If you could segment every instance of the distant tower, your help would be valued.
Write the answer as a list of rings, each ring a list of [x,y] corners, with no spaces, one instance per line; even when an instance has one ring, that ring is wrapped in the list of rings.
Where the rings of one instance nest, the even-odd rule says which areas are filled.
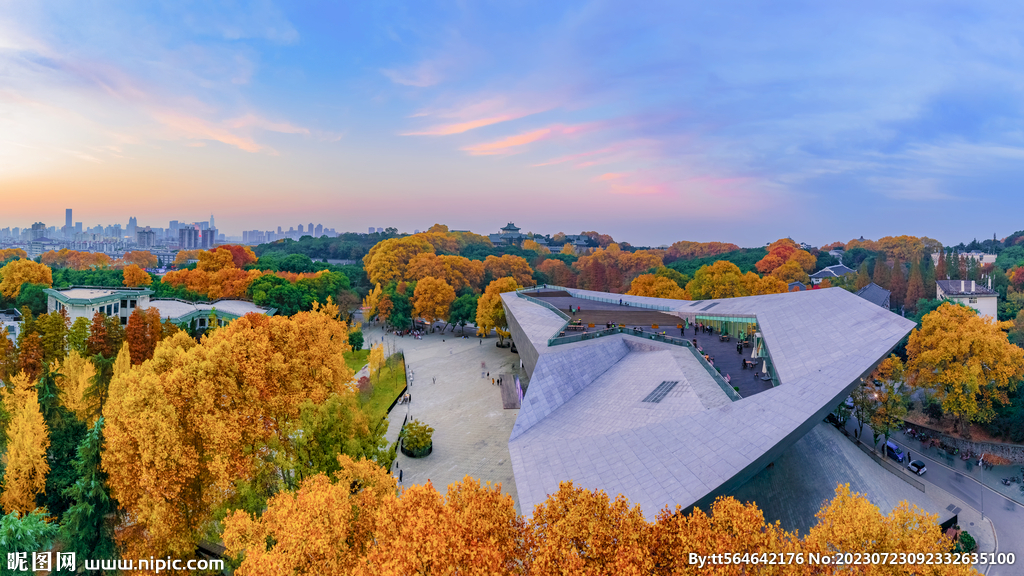
[[[73,224],[72,213],[72,209],[68,208],[66,211],[66,221],[64,229],[64,233],[67,238],[72,235]]]
[[[375,233],[375,228],[372,226],[371,226],[367,229],[369,229],[369,234],[371,234]]]
[[[299,224],[297,230],[299,234],[302,234],[304,230],[303,225],[301,224]]]
[[[210,229],[214,229],[216,228],[215,223],[214,216],[211,214],[209,222],[209,227]]]
[[[313,235],[314,233],[314,225],[311,221],[308,226],[307,231],[308,234]]]
[[[322,224],[317,224],[315,228],[315,237],[320,238],[323,234],[323,228]]]

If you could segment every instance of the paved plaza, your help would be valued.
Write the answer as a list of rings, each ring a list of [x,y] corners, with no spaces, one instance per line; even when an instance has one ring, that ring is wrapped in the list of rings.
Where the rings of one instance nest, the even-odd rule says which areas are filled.
[[[497,337],[480,340],[471,327],[466,328],[467,339],[461,339],[461,331],[430,334],[421,340],[384,333],[378,325],[366,328],[366,333],[373,343],[380,343],[383,336],[389,348],[403,349],[413,380],[409,390],[412,403],[395,406],[391,413],[387,439],[392,442],[397,440],[404,417],[416,418],[434,428],[432,453],[424,458],[414,459],[399,453],[394,471],[403,470],[403,485],[423,484],[429,481],[443,494],[449,484],[461,481],[466,474],[483,482],[500,483],[504,492],[511,494],[519,507],[507,442],[519,410],[502,408],[502,389],[490,382],[501,373],[519,373],[519,356],[506,348],[496,348]],[[481,377],[481,371],[490,372],[491,377]]]

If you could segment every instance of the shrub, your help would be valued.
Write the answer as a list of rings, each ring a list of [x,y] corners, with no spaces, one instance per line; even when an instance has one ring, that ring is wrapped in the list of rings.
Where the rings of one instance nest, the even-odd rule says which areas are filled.
[[[364,337],[362,331],[357,331],[349,334],[348,341],[353,351],[359,351],[362,349],[364,342]]]
[[[925,408],[925,412],[928,417],[932,419],[937,421],[942,419],[944,413],[942,407],[941,403],[935,401],[931,401]]]
[[[414,452],[425,449],[431,445],[434,429],[416,419],[412,419],[405,426],[401,434],[405,448]]]
[[[974,550],[976,546],[976,542],[973,536],[964,531],[959,534],[958,546],[965,552],[970,552]]]

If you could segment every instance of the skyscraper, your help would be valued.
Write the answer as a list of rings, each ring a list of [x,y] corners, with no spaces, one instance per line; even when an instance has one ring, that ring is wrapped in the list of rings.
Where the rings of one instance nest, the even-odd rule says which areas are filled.
[[[321,224],[317,224],[315,230],[315,237],[320,238],[323,234],[323,227]]]
[[[298,232],[299,234],[303,234],[304,230],[303,226],[304,225],[300,224],[298,226]]]
[[[68,208],[66,211],[66,222],[63,231],[65,238],[72,236],[72,227],[73,223],[72,218],[72,209]]]
[[[214,229],[216,228],[215,223],[214,216],[211,214],[209,221],[209,227],[210,229]]]

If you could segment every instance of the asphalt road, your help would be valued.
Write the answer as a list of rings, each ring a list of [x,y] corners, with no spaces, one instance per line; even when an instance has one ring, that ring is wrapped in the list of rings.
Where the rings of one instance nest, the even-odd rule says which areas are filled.
[[[977,510],[992,521],[996,531],[998,552],[1016,554],[1016,562],[1012,565],[990,565],[987,576],[1016,576],[1024,574],[1024,507],[963,474],[951,469],[916,449],[920,445],[915,441],[910,443],[906,442],[907,437],[899,431],[891,440],[901,447],[905,452],[909,450],[914,460],[922,460],[926,463],[927,471],[920,478],[952,494]],[[848,429],[852,431],[856,420],[851,417],[847,423]],[[865,426],[865,435],[870,437],[870,430]]]

